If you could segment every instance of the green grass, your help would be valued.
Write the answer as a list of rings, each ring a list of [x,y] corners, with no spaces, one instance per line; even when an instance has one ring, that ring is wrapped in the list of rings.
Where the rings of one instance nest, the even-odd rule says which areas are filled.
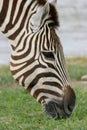
[[[38,104],[34,98],[30,96],[30,94],[25,91],[24,88],[18,86],[18,84],[14,82],[14,81],[9,70],[9,68],[8,66],[0,67],[0,130],[87,130],[87,88],[87,84],[84,84],[80,82],[75,81],[75,79],[80,79],[81,75],[86,74],[87,74],[87,60],[85,60],[82,58],[79,58],[75,59],[68,59],[67,62],[67,67],[70,75],[72,79],[72,84],[73,84],[77,99],[76,103],[76,107],[71,117],[66,119],[60,119],[58,120],[50,119],[45,115],[43,114],[42,109],[39,103]]]
[[[74,79],[77,80],[75,79],[80,80],[81,76],[87,74],[87,58],[83,57],[85,58],[81,57],[76,57],[78,58],[68,58],[67,61],[67,66],[69,73],[69,74],[71,78],[72,79]]]

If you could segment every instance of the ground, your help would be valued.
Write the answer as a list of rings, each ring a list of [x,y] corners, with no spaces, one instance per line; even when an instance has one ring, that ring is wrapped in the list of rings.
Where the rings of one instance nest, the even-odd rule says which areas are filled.
[[[59,120],[49,119],[47,116],[43,114],[41,106],[37,103],[35,99],[28,94],[25,90],[16,83],[14,81],[9,70],[9,66],[1,66],[0,69],[0,130],[87,130],[87,84],[84,82],[80,81],[81,74],[82,75],[87,74],[87,59],[85,58],[75,58],[71,59],[67,59],[67,67],[69,74],[71,78],[73,88],[76,94],[76,106],[70,118],[64,119],[57,119]]]

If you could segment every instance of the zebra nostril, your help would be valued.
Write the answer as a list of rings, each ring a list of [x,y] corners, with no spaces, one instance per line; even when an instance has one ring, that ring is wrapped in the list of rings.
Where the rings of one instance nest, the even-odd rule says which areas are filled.
[[[74,107],[73,105],[68,105],[68,110],[72,112]]]
[[[68,110],[72,112],[72,109],[70,105],[68,105]]]

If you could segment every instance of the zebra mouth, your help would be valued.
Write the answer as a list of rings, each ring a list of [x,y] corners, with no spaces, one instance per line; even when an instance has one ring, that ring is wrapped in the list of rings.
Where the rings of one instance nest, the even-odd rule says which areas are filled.
[[[51,101],[47,103],[44,102],[42,105],[43,112],[50,118],[56,118],[54,119],[58,118],[59,115],[58,114],[56,110],[56,104],[53,102]]]
[[[64,92],[64,95],[62,100],[55,99],[51,99],[49,98],[45,99],[41,102],[42,104],[43,109],[44,113],[50,117],[51,118],[55,118],[55,119],[59,117],[59,118],[62,117],[67,118],[65,117],[70,117],[70,115],[71,115],[73,110],[75,106],[76,97],[74,92],[72,88],[69,87],[71,86],[67,86],[67,87]]]
[[[70,116],[71,114],[71,112],[67,113],[65,109],[64,110],[64,105],[62,105],[59,101],[58,103],[55,101],[54,100],[50,100],[50,102],[49,100],[46,104],[45,100],[42,104],[42,107],[43,111],[49,118],[53,118],[56,119],[61,117],[65,117],[65,118]]]

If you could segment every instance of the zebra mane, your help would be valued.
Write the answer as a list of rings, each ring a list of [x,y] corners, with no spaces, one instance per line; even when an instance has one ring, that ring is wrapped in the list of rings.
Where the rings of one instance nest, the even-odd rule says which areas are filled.
[[[52,26],[59,26],[58,13],[55,7],[51,4],[50,5],[50,15],[53,21],[54,21],[53,24],[53,25],[51,23],[51,27]]]
[[[53,22],[54,23],[50,23],[49,26],[51,26],[55,27],[59,26],[58,12],[57,11],[55,7],[55,6],[50,3],[49,2],[50,10],[49,15],[50,15]],[[45,0],[37,0],[38,4],[42,6],[46,4],[47,1]]]

